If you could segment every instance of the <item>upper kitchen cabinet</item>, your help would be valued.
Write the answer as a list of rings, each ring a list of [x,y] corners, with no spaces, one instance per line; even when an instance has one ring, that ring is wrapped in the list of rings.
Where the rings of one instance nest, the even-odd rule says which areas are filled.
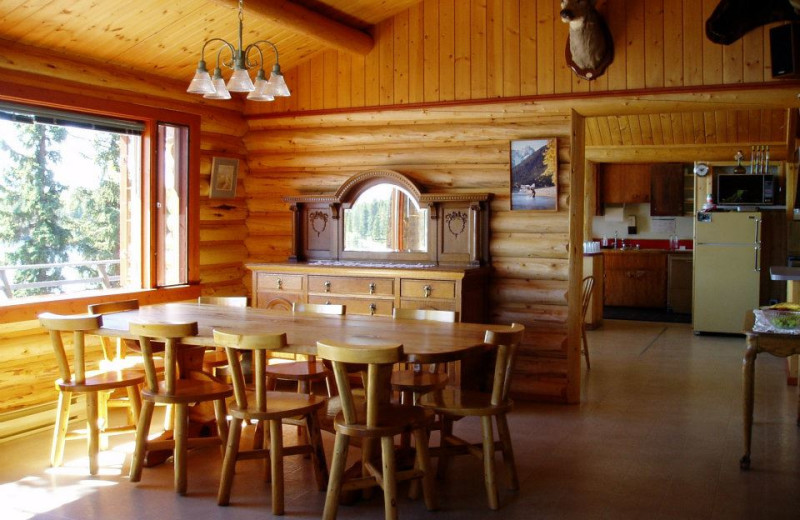
[[[650,180],[650,164],[609,163],[600,165],[599,172],[601,203],[608,204],[643,203],[650,202],[651,195]]]
[[[683,166],[677,163],[651,164],[650,171],[650,216],[678,216],[684,214],[684,181]]]

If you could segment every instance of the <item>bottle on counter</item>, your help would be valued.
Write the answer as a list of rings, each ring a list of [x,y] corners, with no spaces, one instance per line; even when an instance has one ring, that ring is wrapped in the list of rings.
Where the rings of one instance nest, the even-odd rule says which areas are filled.
[[[670,250],[674,251],[679,249],[679,240],[677,235],[676,234],[672,234],[669,239],[670,241]]]
[[[604,234],[603,233],[601,240],[601,247],[604,247],[602,248],[608,247],[608,239],[606,235]]]

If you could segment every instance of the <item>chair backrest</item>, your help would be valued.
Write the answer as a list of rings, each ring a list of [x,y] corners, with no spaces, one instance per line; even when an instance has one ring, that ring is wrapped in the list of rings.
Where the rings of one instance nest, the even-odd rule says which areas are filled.
[[[236,402],[239,409],[246,410],[253,406],[256,411],[264,412],[267,408],[267,379],[266,375],[267,357],[267,351],[283,348],[287,345],[286,333],[269,333],[244,335],[228,330],[219,330],[215,329],[213,333],[215,344],[219,347],[224,347],[227,355]],[[252,352],[252,358],[253,362],[252,375],[255,385],[255,403],[248,403],[244,373],[242,367],[240,353],[245,351]]]
[[[361,418],[368,427],[377,425],[384,405],[389,403],[390,393],[390,378],[393,365],[403,358],[403,348],[401,344],[351,344],[334,341],[324,340],[317,342],[317,356],[331,363],[341,399],[342,411],[346,424],[358,424],[360,419],[357,413],[355,401],[348,376],[348,365],[367,366],[366,391],[366,418]]]
[[[497,405],[508,399],[516,356],[519,345],[522,341],[525,328],[520,324],[515,323],[504,329],[486,330],[484,339],[485,343],[496,347],[495,368],[492,383],[491,404]]]
[[[248,307],[248,298],[245,296],[200,296],[198,299],[198,303],[203,304],[210,304],[229,307]]]
[[[88,312],[91,314],[107,314],[135,310],[139,310],[139,301],[134,299],[106,302],[88,305]],[[124,342],[118,340],[113,342],[111,337],[101,336],[100,339],[106,361],[111,361],[115,359],[120,359],[125,357]]]
[[[586,277],[582,280],[582,293],[581,297],[582,303],[582,316],[585,320],[585,318],[589,305],[593,289],[594,283],[594,277],[590,275]]]
[[[43,313],[38,316],[40,324],[48,331],[56,358],[61,379],[65,382],[83,383],[86,379],[85,346],[85,334],[89,331],[95,330],[101,327],[101,316],[96,314],[86,315],[71,315],[67,316],[50,313]],[[72,332],[73,336],[74,376],[70,367],[62,334],[65,332]]]
[[[146,385],[151,392],[158,392],[158,380],[153,356],[152,339],[164,340],[164,377],[166,394],[174,394],[176,390],[176,382],[178,377],[177,350],[182,338],[196,335],[198,331],[197,322],[175,323],[154,323],[131,321],[129,325],[130,332],[138,337],[143,357],[146,379]]]
[[[459,317],[457,311],[438,310],[430,309],[415,309],[393,308],[393,319],[422,320],[453,323],[458,321]]]
[[[346,306],[338,304],[315,304],[294,302],[292,305],[292,312],[295,314],[313,314],[336,315],[346,315]]]

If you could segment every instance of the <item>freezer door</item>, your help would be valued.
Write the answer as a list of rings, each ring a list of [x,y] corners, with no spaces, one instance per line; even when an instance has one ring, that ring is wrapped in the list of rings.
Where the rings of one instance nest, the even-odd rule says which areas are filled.
[[[761,212],[734,212],[716,213],[712,212],[698,215],[695,224],[696,244],[725,243],[754,244],[759,238],[759,225],[761,218]]]
[[[745,312],[758,307],[760,274],[755,268],[759,251],[753,244],[745,245],[721,244],[723,245],[698,245],[694,253],[694,270],[693,325],[695,332],[741,333]]]

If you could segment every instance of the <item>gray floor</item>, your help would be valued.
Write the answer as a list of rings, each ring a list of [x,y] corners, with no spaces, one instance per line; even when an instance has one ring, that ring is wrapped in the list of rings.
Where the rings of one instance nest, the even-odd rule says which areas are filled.
[[[446,480],[438,482],[440,511],[428,514],[421,500],[411,501],[403,496],[398,504],[400,518],[459,518],[662,519],[685,518],[712,519],[800,519],[800,433],[795,425],[796,389],[786,386],[783,360],[764,355],[757,360],[757,387],[752,470],[741,472],[737,463],[741,454],[741,363],[744,339],[693,335],[688,325],[607,320],[602,330],[590,331],[592,370],[584,374],[582,405],[566,406],[519,403],[510,420],[521,482],[520,492],[501,491],[501,510],[495,514],[487,509],[479,461],[461,456],[454,464]],[[190,454],[189,495],[182,497],[173,494],[171,464],[144,470],[142,482],[133,485],[126,479],[132,438],[119,436],[102,460],[102,476],[87,478],[84,443],[76,441],[69,447],[65,468],[48,469],[49,434],[40,434],[0,445],[0,508],[3,520],[44,519],[126,519],[145,518],[262,519],[270,516],[268,485],[263,482],[259,467],[252,461],[239,464],[230,507],[218,507],[215,500],[220,458],[217,449],[196,450]],[[313,489],[309,461],[296,458],[286,466],[286,517],[319,518],[325,495]],[[339,518],[383,518],[382,499],[378,494],[372,500],[339,508]],[[477,427],[458,424],[459,431],[477,433]],[[292,442],[295,430],[287,428],[286,439]],[[332,438],[325,434],[329,457]]]

